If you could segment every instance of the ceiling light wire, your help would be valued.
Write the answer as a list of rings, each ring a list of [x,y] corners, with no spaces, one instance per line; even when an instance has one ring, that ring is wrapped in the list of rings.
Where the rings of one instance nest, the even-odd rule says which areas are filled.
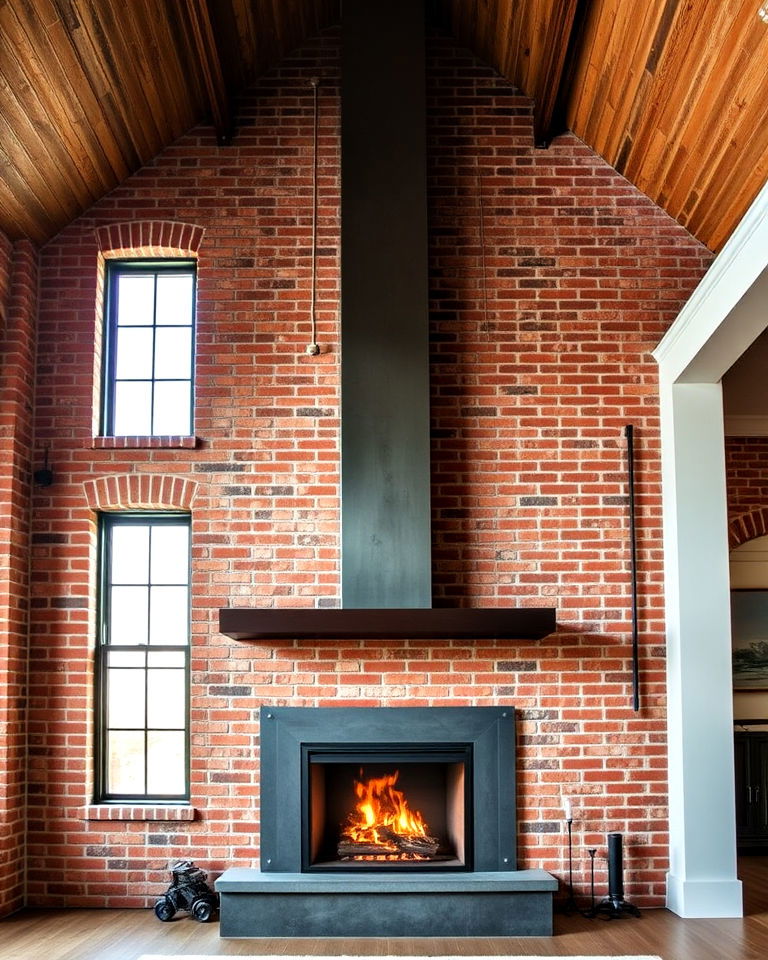
[[[486,334],[486,340],[490,340],[490,329],[488,319],[488,290],[486,256],[485,227],[485,220],[482,185],[478,156],[475,161],[477,203],[479,216],[479,229],[481,272],[483,326]]]
[[[479,220],[479,230],[481,277],[482,301],[482,325],[484,329],[486,342],[490,342],[490,324],[488,318],[488,284],[486,250],[485,217],[482,182],[480,171],[479,157],[475,156],[476,191]],[[493,569],[497,590],[500,586],[500,572],[499,565],[501,552],[499,510],[493,513],[491,522],[494,535],[495,546],[493,548]]]
[[[311,289],[310,302],[311,340],[306,349],[307,354],[313,356],[319,354],[320,348],[317,342],[316,297],[317,273],[317,234],[318,200],[318,98],[319,78],[314,77],[309,82],[313,89],[313,149],[312,172],[312,227],[311,250]]]

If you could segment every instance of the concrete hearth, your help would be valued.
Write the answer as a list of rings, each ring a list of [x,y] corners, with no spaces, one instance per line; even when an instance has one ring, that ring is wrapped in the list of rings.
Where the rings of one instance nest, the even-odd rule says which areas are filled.
[[[230,868],[214,884],[221,897],[221,936],[226,938],[273,937],[470,936],[546,936],[552,934],[552,898],[559,884],[553,876],[539,869],[521,871],[429,874],[397,874],[357,876],[330,874],[263,873],[256,869]]]

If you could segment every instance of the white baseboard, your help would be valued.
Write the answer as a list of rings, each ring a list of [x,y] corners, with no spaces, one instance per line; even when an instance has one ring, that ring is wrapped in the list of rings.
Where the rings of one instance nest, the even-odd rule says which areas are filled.
[[[737,918],[743,916],[742,884],[740,880],[701,880],[697,881],[683,880],[668,873],[667,878],[667,908],[683,918]]]

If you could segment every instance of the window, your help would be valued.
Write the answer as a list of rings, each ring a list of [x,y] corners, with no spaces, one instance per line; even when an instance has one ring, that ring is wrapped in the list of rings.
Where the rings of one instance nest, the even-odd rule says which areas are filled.
[[[168,801],[188,799],[188,738],[190,531],[188,515],[115,514],[102,517],[100,552],[101,579],[100,630],[98,649],[98,800]]]
[[[105,436],[192,435],[195,278],[194,261],[108,261],[107,268],[104,389],[102,431]]]

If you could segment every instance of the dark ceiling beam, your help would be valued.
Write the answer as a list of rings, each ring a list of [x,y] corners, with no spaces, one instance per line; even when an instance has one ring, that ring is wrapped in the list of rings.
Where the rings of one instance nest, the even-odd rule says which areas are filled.
[[[563,101],[569,85],[570,69],[589,0],[555,0],[547,28],[547,34],[544,46],[544,59],[539,74],[537,86],[534,96],[534,142],[536,147],[547,148],[555,136],[563,131]]]
[[[221,146],[230,143],[233,135],[233,124],[229,101],[207,0],[185,0],[196,51],[202,72],[204,84],[208,98],[211,114],[217,137],[217,141]]]

